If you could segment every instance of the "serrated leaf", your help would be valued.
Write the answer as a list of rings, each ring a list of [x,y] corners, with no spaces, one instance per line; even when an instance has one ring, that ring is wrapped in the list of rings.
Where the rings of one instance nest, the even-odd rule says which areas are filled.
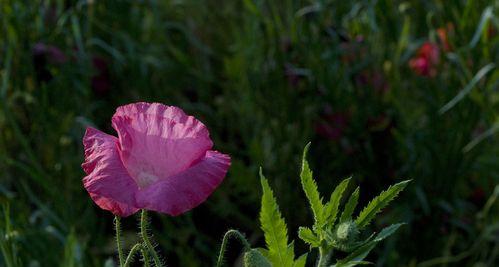
[[[298,233],[299,238],[303,240],[305,242],[309,244],[312,248],[321,246],[320,245],[320,239],[314,234],[312,230],[306,227],[300,227]]]
[[[378,213],[385,207],[387,206],[389,202],[395,198],[406,186],[410,181],[409,179],[405,181],[401,182],[389,187],[386,191],[384,191],[379,195],[372,200],[361,212],[357,218],[356,222],[359,228],[360,229],[368,225],[375,216]]]
[[[363,260],[375,246],[378,242],[372,241],[360,247],[353,252],[345,258],[339,261],[338,260],[337,267],[349,266],[353,266],[351,265],[347,265],[353,263],[358,264],[358,262],[362,262]]]
[[[324,216],[326,219],[326,224],[327,224],[331,227],[333,227],[334,222],[335,223],[338,212],[338,209],[344,192],[348,186],[349,182],[351,178],[350,178],[343,180],[335,189],[331,195],[330,200],[326,205],[324,209]]]
[[[254,248],[257,250],[268,259],[270,258],[270,253],[268,249],[262,248],[258,247],[260,248]]]
[[[378,243],[398,230],[400,226],[405,225],[402,223],[398,223],[400,224],[395,224],[385,228],[370,241],[361,246],[355,250],[344,259],[338,261],[333,267],[347,267],[362,264],[363,260],[376,245]]]
[[[302,255],[294,262],[293,267],[305,267],[306,262],[308,254],[306,253]]]
[[[288,240],[286,224],[280,212],[272,191],[266,179],[263,175],[260,168],[260,176],[263,192],[261,204],[260,219],[261,227],[264,232],[265,241],[268,249],[268,253],[261,253],[266,256],[274,266],[292,267],[294,259],[294,252],[288,248]]]
[[[344,209],[340,218],[340,222],[344,222],[350,220],[355,209],[357,205],[358,201],[360,188],[358,186],[353,193],[351,195],[347,203],[346,204]]]
[[[306,159],[307,154],[310,146],[309,142],[305,147],[303,152],[301,174],[300,173],[301,183],[306,196],[308,198],[314,217],[315,222],[314,225],[319,226],[324,225],[323,210],[324,209],[322,200],[319,194],[316,182],[313,179],[313,174]]]
[[[331,265],[331,267],[353,267],[359,265],[372,265],[373,263],[365,261],[350,261],[352,262],[342,263],[338,263],[334,265]]]
[[[378,242],[382,241],[383,240],[397,231],[400,227],[401,226],[406,224],[404,223],[397,223],[399,224],[394,224],[384,228],[378,235],[377,234],[373,241]]]

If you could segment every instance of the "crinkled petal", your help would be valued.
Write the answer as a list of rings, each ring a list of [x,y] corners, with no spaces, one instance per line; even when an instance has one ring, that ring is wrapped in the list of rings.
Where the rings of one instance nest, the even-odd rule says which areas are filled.
[[[119,116],[124,116],[133,117],[137,114],[144,114],[158,116],[163,118],[170,119],[176,122],[185,124],[190,118],[191,116],[186,115],[183,110],[177,107],[173,106],[167,106],[160,103],[137,102],[121,106],[117,108],[115,113],[112,117]],[[205,134],[208,135],[207,131]]]
[[[83,141],[85,152],[85,162],[81,165],[87,176],[83,178],[83,182],[84,186],[94,200],[99,206],[112,211],[116,214],[127,214],[135,209],[135,194],[139,188],[136,183],[129,175],[121,160],[118,149],[118,138],[104,133],[88,126]]]
[[[206,126],[192,116],[187,116],[181,109],[156,103],[136,103],[119,107],[112,119],[113,126],[118,133],[121,157],[124,165],[132,178],[136,181],[140,188],[145,188],[159,180],[175,175],[185,170],[202,157],[213,145]]]
[[[126,217],[131,215],[137,212],[138,210],[139,209],[126,204],[112,200],[113,199],[103,197],[92,193],[89,193],[93,201],[102,209],[107,210],[118,216],[122,217]]]
[[[186,170],[174,176],[163,179],[142,190],[139,191],[136,198],[138,207],[160,212],[175,216],[185,212],[197,206],[206,200],[219,185],[223,180],[230,165],[230,156],[214,151],[207,151],[205,157],[195,164]]]

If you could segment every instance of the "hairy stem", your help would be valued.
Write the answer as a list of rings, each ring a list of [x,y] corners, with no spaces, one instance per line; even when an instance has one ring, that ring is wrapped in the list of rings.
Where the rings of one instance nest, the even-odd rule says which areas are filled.
[[[317,263],[317,267],[324,267],[328,266],[329,261],[331,257],[331,251],[327,251],[325,248],[321,247],[319,247],[319,258]]]
[[[129,267],[132,262],[133,262],[134,258],[134,254],[140,250],[143,246],[142,244],[138,243],[133,246],[128,255],[124,264],[124,267]]]
[[[114,222],[115,226],[116,238],[117,247],[119,262],[119,266],[122,267],[124,266],[125,262],[125,261],[122,248],[121,245],[121,228],[120,217],[115,215]]]
[[[148,225],[147,216],[147,211],[143,209],[141,215],[141,219],[140,224],[141,234],[145,248],[146,249],[147,249],[152,256],[156,267],[161,267],[163,266],[159,257],[152,244],[149,239],[149,237],[147,233],[147,223]]]
[[[244,247],[244,251],[248,251],[251,247],[249,243],[242,233],[236,230],[232,229],[226,232],[223,238],[218,258],[217,262],[216,267],[221,267],[222,265],[223,259],[226,249],[229,238],[233,237],[237,239],[242,243]]]
[[[142,246],[141,249],[141,251],[144,263],[144,267],[150,267],[150,260],[148,251],[143,247],[145,246]]]

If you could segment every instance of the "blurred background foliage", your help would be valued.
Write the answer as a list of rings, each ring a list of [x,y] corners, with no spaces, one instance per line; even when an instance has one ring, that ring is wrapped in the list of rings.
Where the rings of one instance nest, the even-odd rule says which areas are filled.
[[[260,192],[257,168],[263,166],[294,237],[298,226],[311,222],[298,179],[300,154],[305,144],[312,140],[311,163],[321,191],[327,192],[343,178],[350,175],[368,192],[361,192],[363,203],[388,185],[407,178],[414,180],[402,197],[371,227],[376,230],[391,222],[406,221],[407,225],[369,257],[380,266],[497,266],[499,259],[499,142],[496,132],[499,128],[499,2],[494,0],[420,1],[365,0],[349,1],[325,0],[206,0],[134,1],[0,0],[0,201],[3,207],[0,217],[0,266],[112,266],[114,254],[112,215],[96,208],[81,185],[82,137],[86,126],[91,125],[111,134],[110,118],[117,106],[134,101],[152,101],[178,106],[203,121],[209,127],[216,149],[232,155],[233,164],[225,181],[207,202],[190,212],[179,217],[153,216],[153,232],[169,266],[205,266],[213,263],[223,232],[232,226],[241,230],[256,244],[263,241],[257,218]],[[123,220],[127,245],[136,240],[134,218]],[[237,262],[240,248],[234,245],[228,262]],[[294,246],[304,252],[308,247],[298,240]]]

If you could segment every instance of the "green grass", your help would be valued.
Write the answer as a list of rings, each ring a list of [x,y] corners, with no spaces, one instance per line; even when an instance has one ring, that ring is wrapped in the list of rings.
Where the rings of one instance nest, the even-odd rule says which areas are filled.
[[[491,265],[498,256],[497,215],[498,205],[494,201],[487,213],[480,213],[499,180],[499,145],[497,136],[499,70],[490,64],[499,62],[499,3],[495,1],[302,1],[294,0],[192,1],[51,1],[1,0],[0,8],[0,201],[5,207],[0,219],[0,266],[24,266],[38,262],[42,266],[101,266],[114,255],[112,215],[96,208],[81,185],[82,137],[87,124],[113,134],[109,120],[117,106],[134,101],[152,101],[179,106],[208,125],[216,149],[232,155],[233,163],[225,182],[206,203],[179,218],[153,214],[152,231],[169,266],[201,266],[214,261],[223,233],[230,228],[240,228],[253,242],[263,243],[257,221],[260,199],[258,167],[262,165],[271,181],[284,218],[297,218],[287,222],[290,234],[295,239],[298,226],[308,223],[306,205],[295,205],[305,200],[299,189],[299,156],[304,144],[312,140],[310,160],[321,193],[329,192],[340,181],[332,178],[352,176],[362,188],[370,188],[369,192],[361,192],[360,206],[388,185],[407,178],[413,179],[412,188],[371,226],[375,230],[395,221],[405,221],[409,224],[373,254],[381,266],[413,266],[438,257],[437,265],[455,262],[453,256],[468,253],[459,259],[459,266],[469,266],[476,261]],[[436,29],[452,23],[454,30],[448,37],[453,50],[441,54],[436,77],[420,77],[410,70],[408,63],[424,40],[438,43]],[[65,63],[54,62],[54,56],[33,57],[36,43],[55,46],[66,55]],[[136,222],[132,218],[123,220],[125,245],[127,249],[138,238],[133,232]],[[338,138],[327,138],[315,129],[324,122],[342,130]],[[304,251],[306,244],[297,241],[296,250]],[[95,60],[105,61],[104,67],[96,67]]]

